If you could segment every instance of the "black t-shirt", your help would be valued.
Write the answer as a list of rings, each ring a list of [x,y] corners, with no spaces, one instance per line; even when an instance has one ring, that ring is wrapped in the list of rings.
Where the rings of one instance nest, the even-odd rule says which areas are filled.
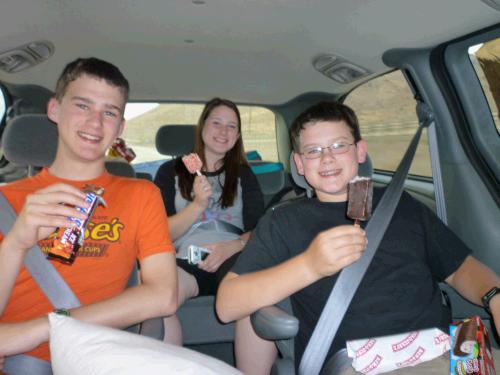
[[[369,268],[356,293],[330,349],[329,356],[345,346],[345,340],[379,336],[432,327],[447,329],[448,322],[444,316],[438,283],[450,276],[462,263],[470,251],[431,211],[404,192],[389,226]],[[303,252],[318,233],[335,226],[354,223],[346,215],[347,202],[327,203],[312,199],[304,199],[295,203],[279,207],[262,218],[232,271],[241,274],[272,267]],[[291,296],[293,310],[300,323],[299,333],[295,341],[296,362],[298,363],[338,275],[321,279]],[[375,188],[373,201],[376,206],[384,190]]]

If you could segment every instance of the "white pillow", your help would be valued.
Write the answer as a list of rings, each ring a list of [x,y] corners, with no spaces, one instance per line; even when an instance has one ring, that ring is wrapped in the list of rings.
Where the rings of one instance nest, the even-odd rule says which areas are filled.
[[[101,375],[114,374],[127,375],[145,374],[149,375],[182,374],[241,374],[239,371],[219,360],[188,349],[167,344],[150,338],[119,330],[87,323],[72,318],[50,313],[49,317],[50,327],[50,347],[53,371],[54,375]]]

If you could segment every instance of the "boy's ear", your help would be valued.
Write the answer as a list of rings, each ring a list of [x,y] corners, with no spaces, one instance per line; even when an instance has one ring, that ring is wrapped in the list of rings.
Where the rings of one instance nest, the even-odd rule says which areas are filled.
[[[49,119],[53,122],[57,124],[58,123],[59,103],[56,98],[52,97],[49,101],[47,105],[47,115]]]
[[[304,176],[304,168],[300,154],[299,154],[295,152],[293,154],[293,158],[296,165],[298,174]]]
[[[363,138],[356,144],[358,163],[364,163],[366,159],[367,148],[366,143]]]

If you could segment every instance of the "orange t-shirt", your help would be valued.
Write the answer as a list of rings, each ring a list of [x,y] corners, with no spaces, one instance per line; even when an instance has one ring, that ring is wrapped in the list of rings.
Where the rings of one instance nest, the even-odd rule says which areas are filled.
[[[106,172],[96,179],[89,181],[73,181],[61,179],[50,174],[48,169],[44,169],[35,176],[2,186],[1,190],[18,214],[21,210],[27,195],[47,186],[62,182],[82,189],[85,184],[91,184],[105,188],[103,195],[107,207],[98,206],[87,228],[83,245],[80,249],[73,265],[66,265],[56,261],[51,261],[84,306],[119,294],[125,287],[136,259],[141,260],[148,256],[162,252],[176,252],[169,237],[167,218],[159,189],[150,181],[113,176]],[[42,316],[52,311],[53,307],[24,267],[18,276],[9,301],[0,319],[1,322],[14,322],[23,321]],[[50,359],[48,344],[43,344],[28,354],[47,360]],[[49,239],[40,241],[39,246],[46,253],[53,239]]]

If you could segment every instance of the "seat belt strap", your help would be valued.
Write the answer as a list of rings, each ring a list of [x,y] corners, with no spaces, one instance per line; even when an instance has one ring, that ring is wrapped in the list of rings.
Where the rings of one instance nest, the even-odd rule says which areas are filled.
[[[53,265],[47,260],[38,245],[34,245],[27,253],[25,257],[24,264],[33,278],[55,308],[63,308],[70,309],[80,306],[79,300]],[[16,218],[16,214],[4,195],[0,191],[0,231],[5,235],[11,230]]]
[[[367,225],[365,230],[368,241],[367,249],[361,259],[345,268],[341,271],[304,352],[299,367],[299,375],[315,375],[319,374],[335,336],[353,297],[376,251],[391,220],[403,191],[404,183],[418,145],[423,128],[429,125],[429,121],[419,122],[419,127],[410,144],[392,179]]]
[[[46,361],[30,356],[26,355],[16,355],[7,357],[5,363],[3,370],[6,374],[19,375],[52,375],[52,369],[50,363]]]
[[[417,114],[420,122],[428,121],[430,124],[428,128],[428,139],[433,182],[436,206],[436,213],[443,223],[447,224],[447,216],[444,195],[444,191],[441,170],[439,153],[437,139],[437,131],[433,112],[427,104],[423,102],[419,102],[417,106]]]

